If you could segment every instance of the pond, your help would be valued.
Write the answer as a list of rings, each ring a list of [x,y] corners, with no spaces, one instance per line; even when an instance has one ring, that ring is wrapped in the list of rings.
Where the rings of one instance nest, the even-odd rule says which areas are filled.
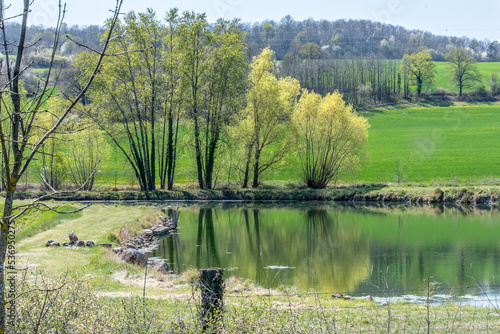
[[[229,203],[205,204],[168,203],[160,205],[168,215],[169,209],[182,206],[178,232],[162,239],[158,249],[149,255],[166,259],[173,270],[179,272],[191,267],[201,268],[224,267],[226,276],[232,275],[253,280],[265,287],[295,286],[301,290],[313,290],[328,293],[338,292],[360,295],[425,296],[431,286],[434,295],[461,296],[482,294],[497,295],[496,277],[500,277],[500,215],[497,209],[481,209],[456,206],[415,207],[402,205],[385,207],[340,204],[302,203],[279,204],[275,203],[259,204]]]

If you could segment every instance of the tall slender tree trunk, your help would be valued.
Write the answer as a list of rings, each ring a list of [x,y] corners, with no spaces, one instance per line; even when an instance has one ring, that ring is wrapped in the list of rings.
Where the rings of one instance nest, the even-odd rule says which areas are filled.
[[[259,168],[260,153],[261,151],[259,146],[259,141],[257,138],[255,146],[255,155],[254,168],[253,179],[252,188],[258,188]]]
[[[166,113],[163,121],[161,141],[161,152],[159,152],[159,167],[160,185],[160,189],[165,189],[167,181],[168,157],[167,159],[168,153],[168,149],[166,144],[167,136],[167,120]]]
[[[197,168],[197,173],[198,181],[200,189],[205,189],[203,174],[202,159],[202,154],[200,144],[199,126],[198,121],[198,116],[196,113],[196,108],[195,110],[194,115],[195,130],[194,128],[195,134],[195,149]]]
[[[168,190],[172,190],[174,181],[176,162],[177,144],[178,138],[179,118],[177,116],[176,125],[173,148],[172,159],[170,166],[169,164],[168,179]]]
[[[253,146],[250,146],[248,149],[246,164],[244,172],[244,178],[242,186],[242,188],[247,188],[249,179],[250,167],[251,157]]]
[[[258,188],[258,182],[259,172],[258,174],[259,167],[259,163],[256,161],[254,168],[254,172],[253,179],[252,188]]]
[[[167,188],[168,190],[172,190],[172,186],[170,180],[172,179],[173,155],[173,118],[172,105],[170,104],[168,115],[168,123],[167,146]]]
[[[155,95],[155,89],[153,89],[152,105],[151,110],[151,139],[150,162],[150,171],[151,175],[150,180],[149,187],[148,191],[149,190],[155,191],[156,175],[156,155],[155,128],[155,115],[154,117],[155,111],[155,98],[154,93]]]
[[[3,158],[6,170],[5,176],[7,184],[4,203],[4,207],[0,232],[0,303],[1,307],[0,316],[0,333],[5,333],[6,311],[5,284],[6,280],[5,273],[5,262],[8,250],[8,235],[11,228],[13,208],[13,198],[16,190],[17,178],[22,162],[22,152],[17,141],[19,136],[19,129],[21,121],[20,109],[21,95],[19,94],[19,78],[21,62],[23,57],[24,47],[27,29],[27,22],[30,4],[30,0],[24,0],[23,3],[24,8],[22,16],[22,20],[20,36],[18,43],[16,60],[11,87],[11,98],[14,110],[11,121],[12,129],[12,150],[14,158],[12,169],[12,173],[10,172],[9,159],[7,155],[5,140],[5,134],[3,129],[0,131],[3,137],[1,140],[2,144]],[[4,1],[0,0],[0,17],[4,19]],[[2,27],[3,33],[6,33],[3,26],[6,23],[2,21]],[[8,76],[9,82],[11,78],[9,70]],[[6,68],[9,69],[9,64]]]
[[[131,148],[133,156],[137,166],[138,173],[136,173],[136,177],[137,175],[141,191],[143,191],[147,190],[147,172],[142,159],[141,158],[137,149],[136,148],[135,144],[132,140]]]
[[[216,129],[213,134],[213,138],[211,139],[210,144],[208,150],[208,156],[206,157],[205,180],[205,185],[206,189],[212,189],[213,185],[213,175],[215,159],[215,153],[217,148],[217,144],[219,139],[219,131],[220,130]]]

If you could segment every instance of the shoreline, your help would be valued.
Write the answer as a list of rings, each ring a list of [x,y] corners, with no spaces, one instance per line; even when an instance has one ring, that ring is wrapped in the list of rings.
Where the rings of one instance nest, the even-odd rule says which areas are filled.
[[[441,187],[425,186],[418,187],[395,185],[372,184],[374,185],[360,185],[321,189],[296,188],[277,189],[242,189],[186,190],[126,191],[108,191],[80,192],[70,197],[58,198],[51,198],[57,201],[125,201],[129,200],[142,201],[242,201],[250,202],[265,201],[281,201],[356,202],[433,204],[438,203],[483,204],[498,205],[500,197],[500,186]],[[21,191],[16,193],[15,199],[20,200],[33,199],[45,194],[40,191]]]

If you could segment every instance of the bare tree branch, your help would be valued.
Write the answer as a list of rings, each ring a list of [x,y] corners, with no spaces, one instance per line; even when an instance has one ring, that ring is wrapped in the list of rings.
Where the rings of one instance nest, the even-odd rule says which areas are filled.
[[[59,2],[59,14],[54,35],[53,47],[47,76],[36,92],[35,98],[22,101],[20,91],[20,77],[31,65],[23,66],[25,48],[30,47],[26,43],[28,19],[28,15],[32,1],[28,0],[23,0],[23,13],[15,17],[22,16],[21,26],[14,65],[12,71],[10,62],[4,20],[4,1],[0,0],[0,27],[2,31],[6,62],[8,82],[4,88],[9,88],[7,93],[4,89],[0,90],[0,115],[3,111],[7,116],[0,123],[0,147],[4,168],[2,176],[6,184],[0,235],[0,260],[5,262],[8,233],[16,220],[30,208],[59,211],[40,202],[49,198],[65,196],[80,191],[94,174],[98,165],[96,165],[90,177],[83,185],[72,191],[55,191],[52,186],[50,192],[37,198],[27,205],[16,210],[14,206],[14,197],[18,182],[47,140],[54,137],[62,123],[91,85],[100,68],[113,35],[113,31],[118,19],[123,0],[116,0],[116,5],[108,34],[105,41],[99,58],[92,73],[74,101],[69,104],[56,121],[38,140],[33,143],[33,130],[37,125],[38,113],[43,111],[42,106],[55,92],[48,85],[53,82],[53,70],[55,70],[55,57],[63,27],[62,23],[66,12],[66,7]],[[5,284],[3,278],[0,282],[0,332],[5,332],[5,305],[11,301],[6,301]],[[61,287],[54,289],[37,290],[47,292],[36,329],[53,301],[47,294],[51,291],[57,292]],[[4,277],[4,266],[0,266],[0,277]],[[56,76],[56,83],[60,75],[61,68]],[[6,94],[11,98],[7,105]],[[20,298],[22,294],[15,297]]]
[[[67,35],[66,36],[66,37],[77,45],[88,49],[93,52],[100,55],[111,56],[115,56],[124,55],[130,53],[139,52],[143,52],[153,48],[153,46],[143,49],[127,50],[129,51],[119,53],[109,54],[104,54],[94,49],[87,45],[77,42]],[[126,31],[122,34],[114,37],[109,41],[116,39],[117,37],[120,38],[124,37]]]
[[[53,188],[45,179],[41,173],[40,175],[46,186],[52,191],[45,195],[39,197],[34,200],[28,204],[21,206],[15,207],[14,210],[22,208],[21,212],[17,214],[10,217],[9,218],[14,221],[21,216],[28,210],[37,206],[44,206],[48,208],[48,206],[40,202],[47,199],[56,197],[61,199],[61,196],[69,195],[73,195],[82,190],[85,186],[93,177],[98,167],[99,162],[95,167],[91,174],[87,179],[81,186],[76,189],[67,191],[58,191]],[[68,212],[59,212],[56,210],[51,210],[60,213],[74,213],[79,212],[92,205],[90,204],[82,208]],[[64,198],[69,198],[73,196],[67,196]]]
[[[0,25],[2,25],[3,26],[5,21],[11,20],[22,16],[24,15],[24,11],[23,13],[19,14],[6,18],[4,18],[0,19]],[[9,5],[6,9],[7,9],[11,6]],[[32,10],[28,11],[28,12],[32,12],[30,11]]]
[[[95,78],[100,68],[102,62],[105,56],[105,53],[108,48],[113,31],[114,27],[114,23],[118,21],[119,10],[123,1],[124,0],[117,0],[115,14],[112,20],[113,24],[109,30],[103,50],[91,75],[84,87],[63,113],[59,120],[55,123],[51,130],[48,131],[38,142],[35,147],[28,156],[28,158],[21,169],[21,174],[25,172],[31,160],[34,156],[38,150],[52,133],[52,132],[56,130],[72,109],[86,92]]]
[[[52,289],[34,289],[28,290],[22,293],[15,296],[15,298],[13,298],[7,301],[5,301],[5,304],[11,303],[12,302],[27,294],[37,291],[44,292],[53,292],[61,290],[67,283],[65,281],[62,285],[56,288]]]

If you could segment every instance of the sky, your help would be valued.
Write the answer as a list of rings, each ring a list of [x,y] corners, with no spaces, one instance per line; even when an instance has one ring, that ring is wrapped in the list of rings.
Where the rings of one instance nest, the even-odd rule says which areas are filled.
[[[370,0],[329,0],[305,0],[299,1],[289,0],[187,0],[124,0],[122,12],[134,11],[141,12],[152,7],[161,18],[171,8],[176,7],[181,11],[189,10],[198,13],[206,12],[209,22],[214,22],[221,17],[228,19],[241,18],[243,22],[261,22],[267,20],[280,21],[285,15],[290,15],[297,21],[310,18],[315,20],[364,19],[402,26],[409,29],[418,29],[441,35],[463,36],[480,39],[500,40],[500,0]],[[66,0],[67,10],[65,22],[69,25],[88,25],[95,24],[102,25],[106,18],[113,14],[109,11],[115,8],[116,0]],[[49,26],[54,26],[57,19],[58,9],[58,0],[35,0],[30,18],[30,24]],[[22,4],[22,0],[8,0],[4,3],[12,3],[5,16],[17,14]]]

